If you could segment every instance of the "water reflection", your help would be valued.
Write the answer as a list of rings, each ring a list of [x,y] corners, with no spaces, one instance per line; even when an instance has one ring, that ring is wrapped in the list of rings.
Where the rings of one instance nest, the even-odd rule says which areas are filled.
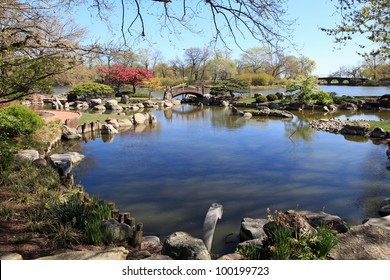
[[[235,246],[224,244],[225,235],[238,232],[242,217],[265,218],[267,208],[282,210],[291,208],[306,209],[318,211],[323,210],[342,217],[354,223],[359,223],[368,216],[376,216],[376,203],[388,195],[390,174],[387,170],[386,146],[361,137],[352,137],[353,141],[346,141],[344,136],[313,130],[307,124],[310,119],[323,118],[323,113],[307,112],[299,113],[290,121],[267,118],[253,118],[248,120],[232,115],[230,108],[196,107],[185,105],[173,109],[153,111],[157,118],[157,125],[143,127],[140,133],[131,128],[115,136],[109,144],[98,138],[79,143],[86,160],[75,169],[75,180],[85,186],[86,191],[110,201],[114,201],[121,211],[129,211],[144,224],[145,234],[155,234],[163,237],[179,229],[200,237],[204,217],[211,202],[224,204],[224,218],[218,222],[212,251],[216,253],[227,252]]]

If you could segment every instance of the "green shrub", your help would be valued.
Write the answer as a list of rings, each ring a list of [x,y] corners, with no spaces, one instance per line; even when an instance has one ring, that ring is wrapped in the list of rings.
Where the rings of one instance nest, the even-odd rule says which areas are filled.
[[[68,91],[67,95],[68,99],[68,101],[73,101],[79,98],[84,95],[93,98],[109,97],[110,96],[114,93],[114,91],[110,86],[93,82],[85,82],[80,84],[79,84],[74,87]]]
[[[44,121],[37,113],[30,109],[18,104],[14,104],[7,107],[0,109],[0,139],[4,139],[31,135],[44,125]]]
[[[261,74],[257,74],[252,77],[251,85],[254,86],[263,86],[272,85],[274,82],[274,77],[268,74],[264,73],[259,73]]]
[[[256,103],[261,103],[269,101],[268,100],[266,96],[261,95],[257,97],[256,98]]]
[[[274,101],[278,100],[278,97],[274,94],[268,94],[266,97],[268,101]]]
[[[310,103],[313,103],[319,105],[328,105],[333,103],[333,99],[331,95],[328,93],[321,90],[319,90],[314,92],[313,92],[310,97],[311,101]]]

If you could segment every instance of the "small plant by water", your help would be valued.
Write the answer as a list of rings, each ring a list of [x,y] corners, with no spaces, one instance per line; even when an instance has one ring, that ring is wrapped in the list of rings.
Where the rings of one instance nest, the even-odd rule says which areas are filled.
[[[268,235],[268,239],[263,246],[255,245],[238,249],[237,252],[244,256],[247,259],[252,260],[259,259],[288,260],[323,260],[327,258],[331,249],[338,244],[338,240],[330,227],[322,226],[316,229],[316,233],[309,233],[301,221],[301,217],[295,215],[291,215],[281,212],[275,211],[275,215],[273,215],[268,212],[268,220],[273,224],[272,229]]]

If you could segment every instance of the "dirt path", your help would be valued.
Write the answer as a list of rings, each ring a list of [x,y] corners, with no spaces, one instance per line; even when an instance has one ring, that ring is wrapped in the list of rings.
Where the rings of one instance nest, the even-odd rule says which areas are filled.
[[[38,112],[43,119],[47,122],[53,121],[55,120],[59,120],[63,123],[64,123],[66,119],[77,119],[81,117],[81,113],[77,112],[66,111],[54,110],[43,110]]]

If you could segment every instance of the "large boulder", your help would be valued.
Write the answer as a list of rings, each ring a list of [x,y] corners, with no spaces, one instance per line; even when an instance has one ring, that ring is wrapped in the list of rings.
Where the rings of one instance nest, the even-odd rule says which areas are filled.
[[[330,257],[337,260],[390,260],[390,229],[378,226],[361,225],[352,227],[348,232],[338,235],[340,243],[330,251]]]
[[[183,232],[175,232],[167,237],[163,245],[162,254],[167,255],[173,259],[178,260],[211,260],[210,255],[205,245],[201,239],[195,238],[187,233]]]
[[[38,258],[37,260],[126,260],[127,255],[130,252],[123,247],[114,247],[116,248],[111,248],[104,250],[96,250],[88,251],[90,250],[82,251],[72,251],[59,254],[55,255]]]
[[[93,110],[100,111],[102,112],[106,110],[106,107],[103,105],[97,105],[93,107]]]
[[[110,124],[103,124],[101,128],[101,134],[107,134],[109,135],[116,134],[119,132]]]
[[[331,228],[339,233],[344,233],[348,231],[349,229],[345,221],[340,218],[339,216],[331,215],[327,213],[320,211],[295,210],[288,210],[287,213],[290,214],[296,213],[305,218],[311,226],[315,228],[323,226],[326,226]]]
[[[68,140],[76,139],[80,139],[82,137],[81,134],[78,133],[76,128],[71,127],[66,125],[63,125],[62,128],[62,138]]]
[[[121,98],[121,103],[124,104],[129,104],[129,100],[130,100],[128,95],[122,95]]]
[[[66,153],[58,154],[54,154],[50,156],[51,161],[55,162],[56,161],[70,161],[73,163],[71,164],[76,164],[83,160],[85,156],[80,153],[76,152],[64,152]]]
[[[136,113],[135,115],[134,113],[133,119],[135,124],[145,124],[147,122],[147,118],[144,114],[140,113]]]
[[[102,228],[107,230],[111,233],[113,243],[117,243],[116,244],[124,242],[129,242],[133,234],[133,232],[132,228],[128,225],[124,223],[120,223],[116,220],[114,219],[110,219],[105,221],[101,224]]]
[[[161,251],[162,248],[162,244],[160,240],[161,239],[156,236],[144,236],[142,239],[141,246],[141,250],[146,250],[150,252],[157,252]]]
[[[267,236],[263,228],[263,227],[267,222],[268,224],[268,220],[264,219],[243,218],[242,222],[241,223],[240,236],[240,240],[243,241],[255,239],[265,239],[268,237]]]
[[[381,127],[377,127],[370,133],[370,137],[375,138],[381,138],[383,139],[387,137],[387,135],[386,131],[384,131]]]
[[[106,108],[111,110],[117,106],[118,106],[118,101],[116,100],[107,100],[105,106]]]

